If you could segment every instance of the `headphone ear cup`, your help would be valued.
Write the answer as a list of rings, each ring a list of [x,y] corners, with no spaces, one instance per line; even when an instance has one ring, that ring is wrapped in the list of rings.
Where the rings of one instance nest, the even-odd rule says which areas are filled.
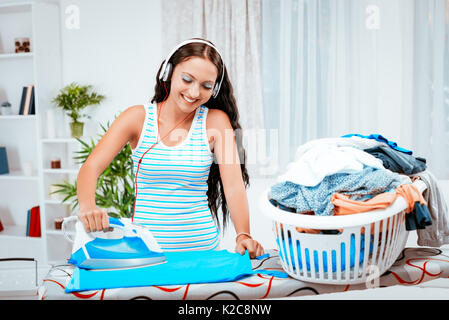
[[[165,83],[167,81],[171,72],[172,67],[171,63],[168,63],[166,66],[162,79]]]
[[[213,95],[212,93],[213,98],[217,98],[216,97],[218,93],[218,84],[215,84],[213,90]]]

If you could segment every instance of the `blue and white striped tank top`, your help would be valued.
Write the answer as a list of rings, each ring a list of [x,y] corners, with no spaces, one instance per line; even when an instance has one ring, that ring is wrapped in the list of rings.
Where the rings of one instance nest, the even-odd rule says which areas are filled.
[[[168,251],[208,250],[216,249],[219,244],[219,231],[210,212],[206,193],[208,189],[207,181],[211,165],[213,161],[213,155],[210,150],[206,130],[206,119],[208,107],[202,106],[197,108],[188,134],[182,143],[172,147],[167,146],[161,141],[148,152],[144,156],[140,165],[137,180],[138,191],[133,221],[149,228],[162,250]],[[156,105],[145,105],[146,117],[137,146],[132,152],[134,175],[137,171],[137,165],[143,154],[155,143],[158,130]]]

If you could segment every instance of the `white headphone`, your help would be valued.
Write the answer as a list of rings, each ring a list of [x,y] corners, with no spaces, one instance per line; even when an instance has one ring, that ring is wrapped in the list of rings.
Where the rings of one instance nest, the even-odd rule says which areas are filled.
[[[216,50],[216,51],[223,62],[223,59],[220,53],[217,48],[210,43],[206,41],[198,39],[190,39],[192,40],[187,40],[177,45],[170,53],[165,60],[160,72],[159,79],[165,82],[167,81],[170,74],[171,74],[172,68],[172,64],[168,62],[172,55],[181,47],[190,43],[202,43],[207,45],[211,47]],[[220,82],[216,83],[213,89],[213,93],[212,95],[215,99],[219,92],[224,76],[224,61],[223,64]]]

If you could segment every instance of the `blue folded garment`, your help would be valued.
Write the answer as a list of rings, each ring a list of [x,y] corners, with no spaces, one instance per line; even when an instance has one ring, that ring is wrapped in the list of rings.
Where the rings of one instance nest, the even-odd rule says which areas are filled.
[[[346,138],[353,136],[357,136],[362,138],[371,139],[386,143],[391,148],[396,150],[407,154],[411,155],[414,153],[410,150],[408,150],[398,146],[396,142],[388,140],[386,138],[379,134],[371,134],[367,136],[366,135],[356,134],[347,134],[341,137]]]
[[[210,283],[234,281],[243,277],[254,274],[265,274],[283,278],[289,277],[286,273],[277,271],[263,270],[252,270],[251,262],[247,250],[243,256],[239,253],[231,253],[226,250],[208,250],[206,251],[170,252],[164,253],[168,261],[157,265],[124,269],[96,270],[90,270],[74,268],[72,277],[66,287],[65,292],[106,289],[113,288],[133,287],[159,285],[175,285],[201,283]]]
[[[427,167],[426,163],[426,159],[419,157],[415,157],[411,155],[395,150],[387,146],[377,146],[372,148],[364,149],[364,151],[381,160],[385,168],[397,173],[402,173],[408,175],[415,174],[424,171]]]
[[[324,272],[328,272],[327,252],[323,252],[322,257],[319,256],[317,251],[313,251],[314,263],[315,268],[316,272],[319,272],[319,259],[321,259],[322,264]],[[350,268],[354,267],[355,263],[355,238],[354,234],[351,234],[350,243]],[[346,266],[346,248],[345,243],[342,242],[340,246],[341,262],[341,271],[345,270]],[[363,262],[365,249],[365,237],[362,233],[360,241],[360,251],[359,264]],[[289,253],[292,264],[293,269],[296,270],[296,265],[294,259],[292,241],[289,237]],[[299,269],[303,269],[303,264],[301,256],[301,248],[300,243],[297,239],[296,243],[297,245],[297,253],[299,265]],[[307,271],[311,272],[310,257],[310,251],[307,247],[304,251],[305,251],[305,255],[306,265]],[[333,250],[331,259],[332,263],[332,272],[337,272],[337,259],[336,252],[337,251]],[[371,253],[373,249],[373,242],[371,236],[370,247],[369,252]],[[280,249],[280,257],[285,261],[282,251]],[[283,247],[284,251],[287,251],[286,247],[283,241]],[[276,240],[279,246],[279,239]]]

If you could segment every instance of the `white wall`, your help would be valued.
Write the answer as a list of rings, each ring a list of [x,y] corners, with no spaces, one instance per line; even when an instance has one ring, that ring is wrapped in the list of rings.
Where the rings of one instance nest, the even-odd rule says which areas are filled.
[[[104,124],[109,120],[113,120],[115,115],[132,105],[146,103],[151,99],[154,86],[156,73],[164,55],[161,51],[161,38],[163,34],[161,23],[161,4],[159,0],[134,0],[130,1],[108,0],[61,0],[61,19],[63,79],[64,85],[74,81],[84,84],[92,84],[97,92],[106,96],[106,100],[99,107],[92,107],[89,112],[93,120],[99,121]],[[87,128],[87,133],[94,132],[98,127],[94,121]],[[79,14],[79,28],[76,27],[76,9]]]

